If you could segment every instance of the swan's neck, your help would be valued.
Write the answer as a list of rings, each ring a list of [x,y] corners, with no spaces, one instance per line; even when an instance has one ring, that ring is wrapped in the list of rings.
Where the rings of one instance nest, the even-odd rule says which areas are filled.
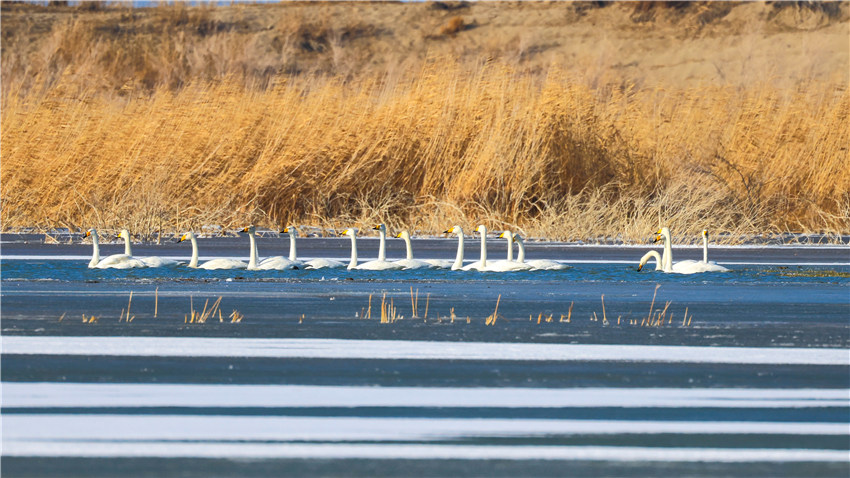
[[[455,263],[453,265],[452,269],[458,269],[462,268],[463,264],[464,252],[464,237],[463,233],[458,233],[458,246]]]
[[[650,258],[654,258],[656,263],[656,271],[662,270],[662,261],[660,255],[655,251],[649,251],[642,257],[640,261],[639,268],[641,268],[647,263]]]
[[[351,235],[351,253],[350,262],[347,269],[353,269],[357,267],[358,261],[357,248],[356,239],[356,235]]]
[[[525,259],[525,252],[523,240],[517,236],[516,241],[517,246],[518,250],[518,253],[517,262],[522,263],[524,263]]]
[[[409,260],[413,260],[413,257],[411,240],[408,236],[403,239],[405,240],[406,248],[406,259]]]
[[[131,243],[130,241],[129,234],[125,234],[124,236],[125,246],[125,255],[132,257]]]
[[[486,230],[481,233],[481,241],[480,262],[482,267],[486,267],[487,254],[486,245]]]
[[[662,258],[663,268],[664,272],[672,272],[672,253],[671,236],[665,232],[664,235],[664,246]]]
[[[294,231],[289,233],[290,241],[290,242],[289,260],[293,262],[297,260],[296,240],[296,236],[294,232]]]
[[[250,247],[250,256],[249,260],[248,269],[257,269],[257,259],[258,253],[256,241],[254,233],[249,233]]]
[[[99,243],[97,232],[91,233],[93,250],[92,258],[89,264],[89,267],[95,267],[100,260]]]
[[[703,261],[704,263],[708,263],[708,241],[706,236],[703,236]]]
[[[512,263],[513,259],[513,240],[512,235],[509,234],[507,238],[507,261]]]
[[[386,232],[383,230],[379,230],[380,242],[379,246],[379,250],[378,261],[386,261]]]
[[[193,268],[197,268],[198,266],[199,255],[198,246],[196,239],[193,234],[190,239],[192,247],[192,256],[188,267]]]

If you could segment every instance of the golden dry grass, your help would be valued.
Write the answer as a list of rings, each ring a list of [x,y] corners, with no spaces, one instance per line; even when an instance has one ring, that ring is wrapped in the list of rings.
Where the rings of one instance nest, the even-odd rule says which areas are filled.
[[[229,35],[213,33],[181,43],[163,43],[171,35],[181,36],[183,25],[219,31],[221,9],[179,7],[153,9],[163,20],[159,31],[149,31],[150,23],[136,22],[137,51],[129,51],[124,33],[108,41],[81,19],[55,24],[38,44],[15,38],[3,53],[1,227],[128,227],[141,232],[197,228],[202,224],[279,226],[291,222],[327,226],[382,221],[391,226],[436,233],[455,223],[488,225],[556,239],[616,237],[635,241],[664,223],[683,235],[703,230],[738,233],[799,231],[850,232],[850,170],[848,163],[850,96],[843,75],[809,73],[791,82],[766,77],[757,82],[744,73],[735,81],[680,81],[670,85],[558,62],[534,63],[515,55],[466,55],[431,47],[423,58],[399,67],[363,67],[370,62],[351,55],[358,36],[381,30],[354,7],[341,30],[338,6],[325,6],[324,24],[314,23],[307,6],[295,5],[303,15],[273,28],[295,31],[301,56],[310,41],[322,54],[308,61],[293,55],[288,67],[263,69],[263,57],[250,57],[251,34],[240,34],[236,15]],[[441,12],[428,36],[467,7]],[[44,60],[22,71],[21,57]],[[480,29],[484,26],[456,32],[457,42]],[[91,15],[132,15],[119,9]],[[413,12],[442,10],[415,4]],[[89,50],[67,49],[66,45],[89,45]]]

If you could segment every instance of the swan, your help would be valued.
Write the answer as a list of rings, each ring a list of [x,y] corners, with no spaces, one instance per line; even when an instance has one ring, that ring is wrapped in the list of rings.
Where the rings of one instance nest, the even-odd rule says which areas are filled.
[[[198,266],[198,247],[197,240],[193,232],[190,231],[182,235],[180,239],[176,242],[180,243],[187,240],[191,240],[192,250],[192,257],[187,267],[209,270],[238,269],[247,269],[247,264],[242,261],[231,259],[221,258],[213,259]]]
[[[116,254],[108,256],[102,259],[100,257],[98,233],[94,228],[87,230],[84,237],[92,237],[93,253],[88,268],[95,268],[104,269],[109,268],[120,269],[137,268],[148,267],[145,263],[127,254]]]
[[[259,270],[257,258],[258,254],[255,236],[256,229],[254,225],[243,228],[242,233],[247,233],[250,241],[250,252],[249,261],[247,265],[247,270]]]
[[[303,263],[294,259],[295,253],[294,247],[294,242],[290,241],[290,251],[289,258],[282,256],[274,256],[261,260],[256,267],[261,270],[286,270],[303,268]]]
[[[463,230],[460,226],[456,225],[442,232],[445,234],[449,234],[453,233],[458,235],[458,246],[456,258],[454,262],[451,267],[451,270],[463,270],[464,246],[464,234]]]
[[[406,245],[406,259],[396,261],[396,263],[404,265],[406,269],[433,268],[449,269],[452,265],[452,261],[437,259],[431,259],[419,260],[413,259],[411,239],[408,231],[405,230],[396,235],[396,238],[400,238],[404,240]]]
[[[540,259],[525,261],[525,254],[524,243],[521,236],[515,233],[514,235],[514,239],[517,244],[518,250],[518,255],[517,262],[528,264],[534,270],[561,270],[568,269],[570,266],[556,261],[544,259]]]
[[[532,269],[532,266],[523,262],[515,261],[513,259],[513,235],[511,231],[503,231],[498,237],[507,239],[507,259],[503,261],[498,261],[488,264],[487,270],[490,271],[498,272],[519,271]]]
[[[118,238],[123,238],[125,242],[125,255],[131,257],[144,263],[146,267],[152,267],[175,266],[180,264],[180,262],[176,260],[164,258],[156,256],[138,257],[133,257],[131,248],[130,235],[127,229],[122,229],[119,234]]]
[[[356,269],[363,270],[399,270],[404,268],[404,266],[400,264],[386,260],[386,228],[384,224],[380,224],[373,227],[374,230],[378,230],[380,238],[379,253],[378,259],[364,263],[356,267]],[[356,238],[352,235],[352,258],[356,260]],[[353,228],[355,235],[357,230]],[[352,267],[349,264],[349,269]]]
[[[703,263],[705,268],[705,272],[726,272],[730,270],[725,267],[719,265],[712,261],[708,261],[708,231],[704,229],[702,232],[703,240]]]
[[[653,250],[646,253],[640,260],[637,270],[638,272],[641,271],[644,266],[650,258],[654,258],[656,263],[656,271],[662,270],[662,261],[661,257],[658,252]]]
[[[346,267],[343,263],[334,260],[319,258],[304,262],[297,259],[296,249],[297,227],[289,225],[281,233],[287,233],[290,238],[290,251],[289,260],[290,260],[308,269],[335,268]]]
[[[656,232],[655,242],[663,239],[664,245],[664,250],[662,256],[662,272],[669,273],[689,274],[716,271],[729,271],[725,267],[701,261],[689,260],[681,261],[674,264],[672,258],[672,254],[671,235],[668,227],[663,227]],[[707,259],[707,233],[703,235],[704,243],[704,259]]]

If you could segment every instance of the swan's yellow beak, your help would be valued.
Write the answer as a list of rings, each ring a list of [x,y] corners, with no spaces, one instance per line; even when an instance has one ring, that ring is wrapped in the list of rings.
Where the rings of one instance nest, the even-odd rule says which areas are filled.
[[[86,238],[90,236],[91,236],[91,231],[87,230],[84,236]]]
[[[380,230],[381,228],[381,226],[380,225],[376,225],[372,228],[375,230]]]
[[[644,265],[639,265],[637,269],[638,272],[640,272],[643,266]]]
[[[279,232],[281,233],[289,233],[289,227],[285,227],[284,229]]]
[[[453,233],[454,227],[452,227],[442,232],[444,234],[448,234]]]
[[[703,230],[702,233],[704,237],[708,238],[708,234],[707,230]]]
[[[505,236],[504,232],[503,232],[497,237],[500,238],[504,238]]]
[[[663,238],[664,237],[660,234],[657,234],[654,241],[652,242],[657,242],[662,240]]]
[[[347,229],[343,231],[339,233],[338,232],[338,236],[343,236],[347,234],[348,233],[348,229]]]
[[[249,232],[249,227],[245,227],[241,232],[245,233]]]
[[[398,233],[395,237],[397,238],[401,238],[402,237],[402,233]]]

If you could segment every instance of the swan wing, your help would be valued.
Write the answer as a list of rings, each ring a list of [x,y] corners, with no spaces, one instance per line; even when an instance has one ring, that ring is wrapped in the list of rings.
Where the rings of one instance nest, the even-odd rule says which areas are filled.
[[[258,265],[258,269],[263,270],[287,270],[296,268],[297,264],[289,259],[282,256],[275,256],[267,259],[263,261]]]
[[[525,262],[535,270],[563,270],[569,268],[569,266],[565,264],[560,263],[556,261],[550,260],[541,259],[539,260],[530,260]]]
[[[447,269],[451,268],[454,262],[449,260],[431,259],[427,259],[422,261],[432,266],[431,267],[443,269]]]
[[[411,270],[429,268],[433,267],[432,265],[424,261],[413,259],[404,259],[394,262],[399,265],[405,270]]]
[[[149,256],[147,257],[139,257],[135,258],[146,264],[147,267],[172,267],[181,264],[181,262],[172,259],[164,258],[156,256]]]
[[[328,259],[318,258],[306,262],[305,264],[307,269],[337,268],[341,268],[346,267],[346,265],[338,261]]]
[[[123,254],[109,256],[100,262],[94,267],[102,269],[119,269],[142,268],[148,267],[145,263],[131,256]]]
[[[461,268],[461,270],[468,271],[472,270],[477,271],[483,271],[487,270],[480,261],[476,261]]]
[[[404,267],[393,262],[387,261],[373,260],[375,261],[370,261],[357,266],[356,269],[363,270],[399,270]]]
[[[489,272],[507,272],[528,270],[532,268],[529,264],[512,261],[501,260],[501,261],[488,262],[488,266],[485,270]]]
[[[202,264],[197,268],[208,270],[239,269],[246,269],[247,265],[245,262],[233,259],[218,258],[220,259],[213,259]]]

